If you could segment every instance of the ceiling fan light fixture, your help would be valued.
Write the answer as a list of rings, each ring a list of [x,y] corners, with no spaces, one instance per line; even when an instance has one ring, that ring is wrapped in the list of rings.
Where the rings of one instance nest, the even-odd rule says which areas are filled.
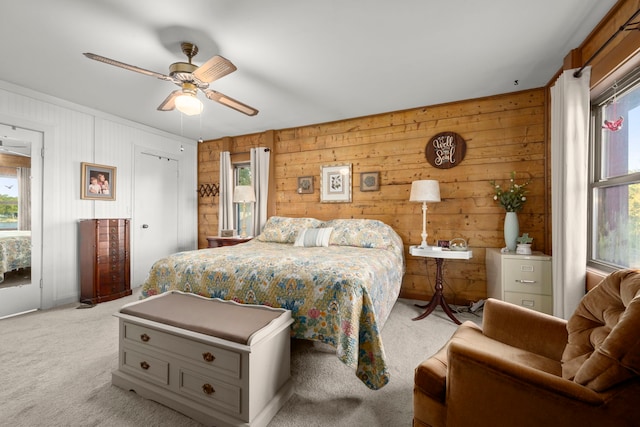
[[[201,114],[203,108],[203,104],[195,95],[188,92],[186,92],[179,96],[175,100],[175,105],[176,109],[186,115],[191,116]]]

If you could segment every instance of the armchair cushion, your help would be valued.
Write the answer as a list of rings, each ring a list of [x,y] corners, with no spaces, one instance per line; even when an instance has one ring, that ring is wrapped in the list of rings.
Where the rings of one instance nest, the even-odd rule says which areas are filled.
[[[421,363],[415,370],[414,385],[424,393],[439,401],[444,403],[446,398],[446,380],[448,368],[449,350],[454,343],[469,347],[484,354],[492,354],[499,360],[506,360],[521,366],[526,366],[538,372],[544,372],[556,376],[561,376],[561,366],[558,360],[554,360],[539,354],[503,343],[485,335],[480,327],[470,321],[465,321],[456,331],[445,346],[432,356]],[[527,309],[523,309],[532,314],[532,317],[536,317],[535,312]]]
[[[603,391],[640,374],[640,334],[637,329],[640,324],[640,271],[626,269],[612,273],[586,295],[567,324],[568,342],[562,355],[562,376],[599,392]]]

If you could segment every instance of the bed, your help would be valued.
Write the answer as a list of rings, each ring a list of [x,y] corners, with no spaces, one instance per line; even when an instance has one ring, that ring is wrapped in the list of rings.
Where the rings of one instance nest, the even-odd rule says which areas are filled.
[[[2,230],[0,233],[0,283],[4,282],[4,277],[5,273],[23,268],[31,267],[31,231],[9,230]]]
[[[389,226],[378,220],[352,219],[337,219],[324,222],[311,218],[271,217],[258,237],[240,245],[176,253],[155,262],[142,288],[142,298],[173,290],[177,290],[244,303],[259,304],[290,309],[294,320],[291,333],[293,337],[326,343],[335,348],[337,357],[345,364],[355,369],[356,376],[371,389],[379,389],[388,383],[390,377],[380,333],[399,294],[405,265],[402,239]]]

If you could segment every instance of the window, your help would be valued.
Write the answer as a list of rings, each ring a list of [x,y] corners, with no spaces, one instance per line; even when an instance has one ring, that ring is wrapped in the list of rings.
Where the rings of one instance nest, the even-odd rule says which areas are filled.
[[[7,230],[17,230],[18,226],[18,181],[16,175],[0,175],[0,229]]]
[[[636,70],[617,83],[592,104],[592,127],[590,195],[591,212],[589,216],[590,226],[589,264],[609,271],[623,267],[640,268],[640,70]]]
[[[251,171],[250,162],[244,163],[234,163],[234,185],[252,185]],[[249,204],[243,212],[243,205],[238,202],[235,206],[235,218],[237,218],[235,226],[239,236],[241,233],[242,224],[251,224],[253,220],[252,210]]]

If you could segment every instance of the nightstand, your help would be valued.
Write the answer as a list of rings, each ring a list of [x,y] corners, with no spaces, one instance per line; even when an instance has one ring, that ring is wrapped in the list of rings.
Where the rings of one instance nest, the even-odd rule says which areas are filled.
[[[552,257],[539,252],[534,252],[530,255],[520,255],[513,252],[502,253],[498,248],[486,248],[487,296],[505,301],[541,312],[549,314],[553,313],[552,259]]]
[[[254,238],[250,236],[246,237],[235,236],[231,237],[207,236],[208,244],[208,248],[214,248],[226,246],[232,246],[249,241]]]
[[[415,305],[426,310],[423,313],[412,320],[420,320],[428,316],[439,304],[452,321],[459,325],[461,323],[456,317],[445,300],[443,293],[443,265],[444,259],[462,259],[467,260],[473,257],[473,253],[471,250],[461,251],[453,251],[448,249],[431,247],[423,248],[416,246],[410,246],[409,253],[414,256],[427,258],[434,258],[436,261],[436,273],[435,292],[431,301],[425,305]]]

